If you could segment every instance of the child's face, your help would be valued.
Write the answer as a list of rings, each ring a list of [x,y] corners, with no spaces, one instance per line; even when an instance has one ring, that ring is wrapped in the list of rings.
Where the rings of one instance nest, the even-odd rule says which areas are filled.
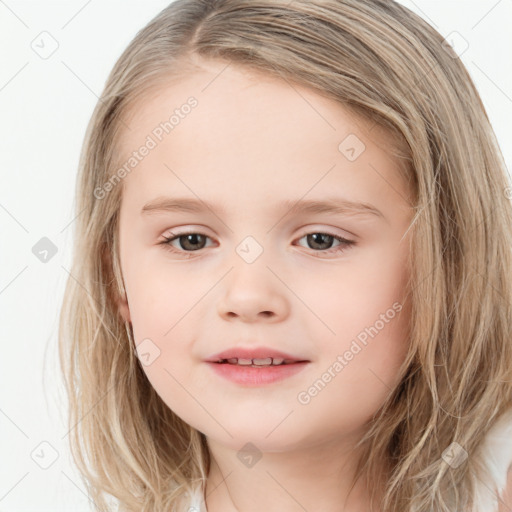
[[[137,163],[123,180],[124,191],[120,217],[120,256],[128,303],[120,303],[121,314],[132,323],[136,345],[141,344],[147,377],[165,403],[181,418],[217,442],[237,450],[249,441],[264,451],[309,445],[355,434],[382,404],[385,396],[397,383],[397,370],[406,354],[408,303],[404,304],[409,231],[402,241],[412,216],[408,191],[399,176],[396,162],[387,155],[388,141],[377,127],[367,133],[361,120],[351,119],[339,105],[297,85],[250,73],[223,62],[207,62],[201,70],[162,90],[137,108],[122,139],[123,163],[137,150]],[[218,375],[206,360],[214,354],[236,346],[272,348],[309,361],[298,373],[276,382],[259,385],[240,385]],[[341,199],[372,204],[384,215],[301,212],[291,214],[281,201]],[[216,205],[219,210],[141,212],[144,206],[164,197],[204,201]],[[357,243],[345,248],[338,240],[314,233],[336,235]],[[169,247],[164,240],[190,231],[204,236],[176,238]],[[174,114],[172,129],[157,129]],[[192,95],[198,102],[189,108],[184,106]],[[361,140],[366,147],[361,154]]]

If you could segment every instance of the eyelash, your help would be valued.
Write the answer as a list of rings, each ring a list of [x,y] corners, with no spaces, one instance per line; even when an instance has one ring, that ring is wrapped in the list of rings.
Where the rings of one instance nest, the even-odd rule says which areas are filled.
[[[304,234],[296,240],[299,240],[310,234],[321,234],[330,236],[341,243],[343,245],[326,250],[311,250],[314,252],[324,254],[335,254],[343,252],[356,244],[355,241],[348,240],[332,233],[319,231],[313,231]],[[194,254],[199,252],[202,250],[190,251],[179,250],[169,245],[175,240],[190,235],[197,234],[207,238],[211,238],[204,234],[196,231],[190,231],[177,234],[173,237],[164,237],[165,241],[161,242],[165,249],[173,253],[184,255],[187,255],[184,257],[194,257]]]

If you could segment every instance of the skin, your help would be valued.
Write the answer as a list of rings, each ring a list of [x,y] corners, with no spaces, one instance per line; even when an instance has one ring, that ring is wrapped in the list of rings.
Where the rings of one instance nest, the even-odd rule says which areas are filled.
[[[124,179],[119,229],[121,266],[127,294],[119,302],[119,313],[132,324],[136,345],[149,338],[160,354],[143,370],[161,398],[179,417],[206,435],[213,459],[206,490],[208,512],[257,511],[302,512],[306,510],[366,512],[369,493],[361,479],[349,494],[357,453],[353,448],[369,421],[398,382],[398,369],[406,355],[409,308],[405,300],[409,228],[412,215],[407,187],[400,178],[397,161],[387,153],[390,142],[385,133],[348,114],[340,105],[306,88],[222,62],[195,59],[195,68],[135,105],[128,120],[131,129],[124,132],[119,150],[126,156],[139,147],[156,126],[193,95],[199,103]],[[236,345],[272,347],[311,361],[300,373],[276,383],[253,388],[237,385],[216,375],[204,360],[213,354]],[[373,204],[386,217],[331,214],[286,215],[286,210],[274,210],[281,200],[322,199],[333,195]],[[298,393],[308,389],[344,353],[362,330],[373,325],[397,301],[403,311],[392,318],[307,405],[298,401]],[[186,213],[166,212],[144,216],[139,212],[146,203],[162,195],[198,198],[224,205],[225,212]],[[251,265],[239,256],[235,248],[250,234],[264,251]],[[335,234],[358,243],[339,253],[336,239],[321,248],[305,235],[313,233]],[[352,162],[337,147],[350,134],[355,134],[367,148]],[[209,237],[194,241],[199,250],[192,251],[184,239],[175,239],[170,252],[163,239],[189,230]],[[236,455],[248,441],[257,447],[262,457],[249,468]]]

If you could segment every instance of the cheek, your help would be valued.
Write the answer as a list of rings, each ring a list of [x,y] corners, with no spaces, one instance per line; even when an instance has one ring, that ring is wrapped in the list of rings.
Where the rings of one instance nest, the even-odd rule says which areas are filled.
[[[182,277],[175,271],[172,276],[165,277],[165,268],[153,266],[144,268],[140,266],[133,280],[127,279],[126,284],[135,342],[143,370],[152,386],[169,408],[180,412],[190,410],[189,377],[193,363],[194,332],[197,327],[197,314],[195,309],[208,290],[207,283],[203,286]]]
[[[146,337],[151,334],[162,340],[168,339],[194,316],[194,309],[211,286],[207,281],[201,282],[193,274],[181,272],[179,268],[168,266],[162,263],[154,265],[141,265],[138,269],[126,283],[129,300],[130,311],[134,326],[139,332],[139,337]]]
[[[339,426],[348,431],[355,430],[370,420],[386,399],[389,393],[399,384],[400,378],[399,369],[407,354],[408,346],[406,310],[396,302],[392,304],[386,301],[369,304],[355,299],[351,307],[339,314],[337,323],[332,323],[338,335],[328,342],[322,341],[322,359],[316,370],[302,390],[299,401],[302,412],[301,416],[307,424],[329,411],[329,422],[334,428],[333,435]]]
[[[334,374],[332,392],[337,395],[335,399],[344,400],[347,392],[355,399],[354,405],[367,401],[368,410],[385,398],[386,393],[398,383],[398,369],[407,355],[410,311],[409,304],[405,302],[406,270],[404,254],[391,245],[378,251],[353,259],[345,265],[334,267],[328,279],[317,281],[317,287],[313,289],[309,286],[308,303],[329,328],[318,324],[324,335],[316,336],[322,348],[324,366]],[[304,294],[308,285],[304,282]],[[340,355],[343,361],[337,360]]]
[[[177,314],[173,308],[177,308],[177,304],[167,301],[165,311],[159,311],[160,303],[155,302],[153,308],[150,303],[142,305],[137,317],[133,322],[133,329],[141,366],[153,388],[167,406],[186,421],[188,420],[187,413],[192,410],[190,393],[193,392],[190,380],[194,364],[192,358],[193,338],[190,334],[192,328],[186,317],[182,318],[184,314]]]
[[[305,269],[301,275],[294,279],[294,291],[302,298],[314,315],[308,315],[310,326],[315,321],[318,325],[318,332],[333,345],[337,340],[344,341],[360,336],[364,339],[366,331],[376,325],[378,331],[386,331],[381,338],[394,337],[403,330],[407,315],[405,311],[399,315],[400,310],[405,308],[406,272],[405,247],[390,242],[375,245],[374,249],[363,249],[352,254],[343,261],[335,262],[331,265],[326,265],[326,270],[320,273],[314,268]],[[313,284],[310,277],[314,274]]]

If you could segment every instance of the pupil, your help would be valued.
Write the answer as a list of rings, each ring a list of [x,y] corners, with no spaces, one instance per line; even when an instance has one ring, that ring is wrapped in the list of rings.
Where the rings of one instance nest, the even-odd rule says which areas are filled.
[[[316,233],[308,235],[308,243],[318,244],[322,247],[317,247],[322,249],[329,248],[334,238],[330,235],[321,233]],[[327,238],[328,242],[323,242],[321,241],[323,238]],[[319,241],[317,239],[317,238],[321,240]]]
[[[197,239],[199,239],[203,237],[202,235],[198,234],[190,234],[180,237],[180,238],[185,240],[185,244],[181,243],[182,248],[185,249],[197,250],[203,248],[201,247],[197,247]],[[187,246],[190,242],[192,245]],[[199,241],[199,245],[201,245],[200,243]]]

